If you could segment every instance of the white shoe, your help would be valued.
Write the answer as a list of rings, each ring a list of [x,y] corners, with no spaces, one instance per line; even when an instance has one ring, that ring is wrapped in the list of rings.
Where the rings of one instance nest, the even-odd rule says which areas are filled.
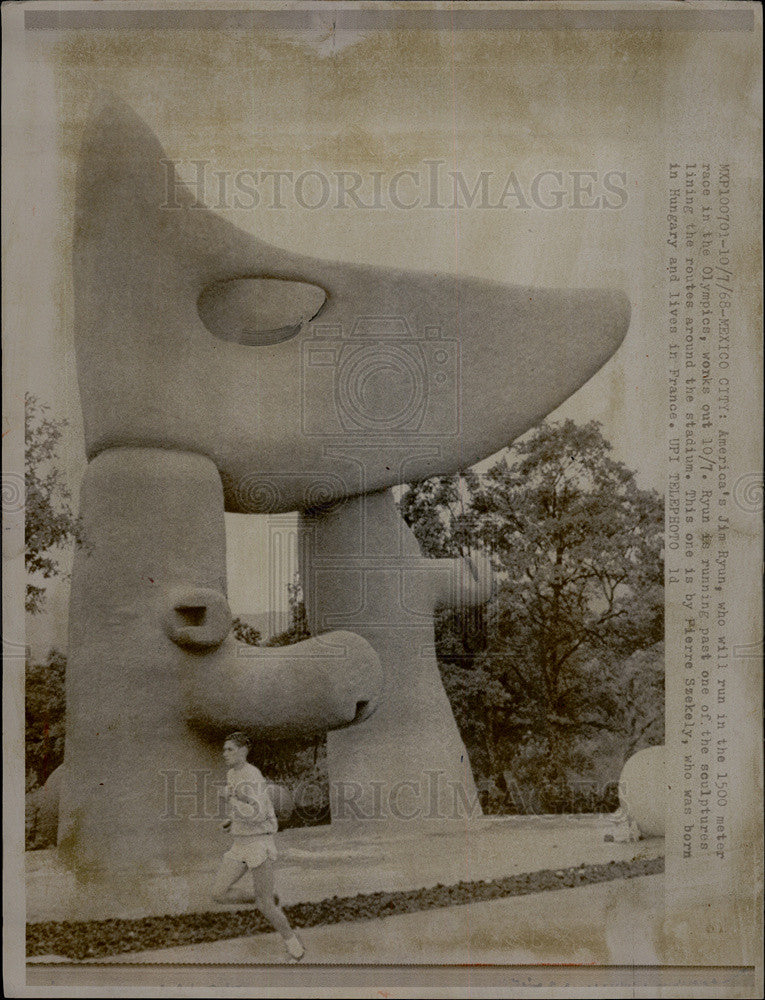
[[[297,962],[301,960],[305,953],[305,949],[299,938],[295,934],[292,937],[284,942],[287,951],[292,961]]]

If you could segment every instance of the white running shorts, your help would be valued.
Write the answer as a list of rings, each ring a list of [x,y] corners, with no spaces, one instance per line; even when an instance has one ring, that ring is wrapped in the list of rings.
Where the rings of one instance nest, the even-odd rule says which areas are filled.
[[[269,858],[275,861],[278,855],[273,836],[269,835],[256,835],[252,836],[235,836],[231,849],[224,856],[224,858],[243,862],[251,869],[256,868]]]

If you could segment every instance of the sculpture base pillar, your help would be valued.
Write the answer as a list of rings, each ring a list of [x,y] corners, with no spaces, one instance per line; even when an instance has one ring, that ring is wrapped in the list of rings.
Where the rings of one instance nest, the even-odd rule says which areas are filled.
[[[451,823],[482,816],[466,750],[441,681],[434,646],[431,560],[423,559],[416,538],[400,516],[392,495],[388,491],[357,497],[303,516],[300,532],[301,574],[312,631],[344,627],[366,638],[380,658],[385,684],[378,707],[372,717],[351,729],[332,732],[326,737],[332,824]]]
[[[81,492],[83,542],[76,552],[72,575],[69,652],[66,676],[66,744],[58,832],[59,856],[82,880],[96,882],[119,874],[123,880],[135,875],[137,887],[143,879],[191,870],[227,848],[219,817],[217,784],[226,780],[218,746],[186,725],[181,692],[187,670],[187,654],[167,637],[162,600],[169,588],[192,585],[225,593],[225,536],[221,480],[213,463],[203,456],[160,449],[120,448],[103,452],[88,465]]]
[[[437,823],[462,822],[482,815],[467,753],[441,681],[432,642],[421,645],[417,640],[377,638],[369,631],[364,636],[375,646],[387,677],[382,704],[369,720],[352,730],[327,733],[327,763],[329,776],[332,825],[362,823]]]

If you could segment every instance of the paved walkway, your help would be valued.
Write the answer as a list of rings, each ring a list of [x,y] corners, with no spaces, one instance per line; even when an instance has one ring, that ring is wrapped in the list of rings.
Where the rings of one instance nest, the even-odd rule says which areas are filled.
[[[283,904],[380,891],[406,890],[471,880],[491,879],[524,872],[662,855],[664,844],[662,838],[631,843],[606,842],[603,837],[617,829],[612,821],[594,816],[482,818],[462,828],[426,832],[411,830],[337,834],[329,826],[284,831],[276,837],[280,852],[276,885]],[[210,903],[210,884],[220,859],[216,857],[193,878],[157,878],[151,905],[130,899],[113,912],[104,911],[103,904],[77,898],[72,876],[57,866],[54,851],[27,854],[27,920],[102,919],[109,916],[139,917],[145,915],[227,909]]]
[[[657,875],[378,919],[310,928],[300,931],[307,950],[303,964],[426,964],[483,965],[500,964],[649,965],[658,962],[654,942],[660,939],[663,910],[663,876]],[[287,960],[279,937],[274,933],[207,943],[146,951],[93,960],[89,964],[105,965],[154,963],[169,964],[282,964]]]

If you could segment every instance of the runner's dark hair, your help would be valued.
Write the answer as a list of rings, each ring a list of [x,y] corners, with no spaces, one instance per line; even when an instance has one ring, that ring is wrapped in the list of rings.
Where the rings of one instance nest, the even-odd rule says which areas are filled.
[[[244,747],[250,750],[252,745],[250,737],[245,733],[241,731],[236,731],[226,736],[224,742],[231,742],[240,747]]]

